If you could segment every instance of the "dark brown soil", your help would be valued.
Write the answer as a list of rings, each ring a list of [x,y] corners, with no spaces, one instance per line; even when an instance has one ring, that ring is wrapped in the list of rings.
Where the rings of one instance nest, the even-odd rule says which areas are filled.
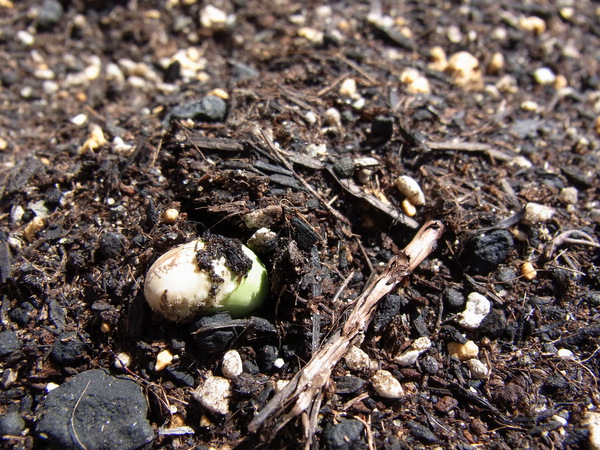
[[[64,15],[48,23],[38,2],[0,0],[0,233],[1,331],[16,331],[21,344],[1,356],[0,413],[16,409],[26,422],[21,434],[2,438],[4,448],[33,448],[47,445],[35,434],[36,415],[49,383],[59,384],[88,369],[105,368],[115,375],[125,373],[113,364],[119,352],[132,357],[126,373],[143,387],[150,405],[149,422],[164,434],[154,439],[153,448],[231,447],[300,448],[307,442],[315,448],[583,448],[590,437],[587,414],[600,406],[597,381],[600,362],[599,142],[600,38],[597,4],[587,0],[523,2],[473,1],[366,2],[220,1],[213,3],[236,21],[219,30],[201,25],[202,2],[180,0],[115,2],[63,1]],[[255,318],[218,325],[203,321],[203,330],[169,323],[152,313],[142,297],[145,272],[168,249],[211,232],[246,242],[256,231],[247,214],[257,211],[277,239],[259,252],[269,272],[270,294]],[[268,425],[250,434],[247,425],[272,397],[276,381],[290,379],[340,326],[367,284],[431,217],[444,221],[446,229],[433,254],[386,299],[358,346],[368,354],[373,366],[353,371],[342,359],[323,391],[316,429],[300,414],[276,434]],[[220,376],[223,352],[237,348],[245,364],[244,374],[233,382],[228,415],[207,411],[191,394],[210,373]],[[464,50],[479,60],[474,78],[462,85],[454,72],[430,66],[430,50],[439,45],[448,56]],[[466,297],[475,291],[488,298],[493,307],[481,325],[471,330],[458,323]],[[403,215],[403,197],[393,182],[403,174],[416,179],[428,200],[411,219]],[[448,350],[448,343],[473,340],[490,374],[479,378]],[[385,369],[403,384],[405,395],[397,400],[380,397],[369,381],[377,369]],[[68,361],[50,356],[61,332],[73,332],[85,344],[79,357]],[[188,120],[184,106],[210,95],[225,98],[226,115],[205,111]],[[394,359],[423,335],[433,344],[414,364],[402,366]],[[400,78],[406,68],[415,68],[429,81],[430,93],[414,93]],[[224,328],[234,330],[236,338],[210,353],[201,337]],[[334,443],[345,418],[361,425],[357,437]],[[157,354],[167,348],[176,358],[165,371],[154,371]],[[552,217],[531,220],[531,203],[553,209]],[[161,214],[172,207],[181,213],[174,224],[165,224]],[[537,271],[534,280],[521,275],[522,265],[529,260]],[[555,82],[540,84],[544,66],[559,76]],[[527,30],[529,17],[541,18],[546,29]],[[192,428],[179,437],[164,431],[184,426]],[[343,91],[348,79],[356,81],[356,94]],[[108,142],[88,141],[98,128]],[[172,62],[186,51],[193,64]],[[498,52],[505,64],[495,67]],[[73,119],[84,113],[85,123]]]

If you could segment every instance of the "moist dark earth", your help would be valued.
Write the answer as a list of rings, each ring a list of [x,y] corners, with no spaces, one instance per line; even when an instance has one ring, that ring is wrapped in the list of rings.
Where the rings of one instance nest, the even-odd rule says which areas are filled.
[[[600,123],[600,4],[586,0],[528,1],[361,1],[352,2],[144,0],[125,2],[0,0],[0,357],[0,429],[2,448],[464,448],[600,448],[598,376],[600,363],[599,141]],[[261,228],[270,237],[255,248],[269,272],[269,293],[263,306],[247,318],[202,317],[192,324],[172,324],[149,309],[142,291],[149,265],[172,247],[212,233],[247,242]],[[337,363],[317,399],[277,431],[268,421],[254,433],[247,427],[280,388],[306,365],[326,340],[340,330],[361,293],[430,218],[444,223],[444,232],[427,259],[382,299],[351,353]],[[222,361],[226,351],[237,350],[243,362],[243,373],[225,378]],[[398,176],[410,176],[424,192],[425,203],[396,187]],[[419,337],[430,341],[416,358],[403,357]],[[383,377],[403,388],[391,393],[376,383]],[[205,384],[226,387],[208,403]],[[173,359],[157,367],[158,353]],[[484,312],[472,318],[473,301]],[[101,419],[114,428],[97,427]]]

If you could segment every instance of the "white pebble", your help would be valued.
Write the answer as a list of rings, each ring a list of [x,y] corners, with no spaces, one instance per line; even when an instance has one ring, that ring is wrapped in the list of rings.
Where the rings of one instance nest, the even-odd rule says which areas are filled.
[[[413,205],[418,206],[424,205],[426,202],[425,196],[418,182],[414,179],[408,176],[399,176],[395,181],[395,185],[399,192],[413,204]]]
[[[459,314],[460,317],[458,321],[460,325],[466,328],[473,329],[477,329],[485,317],[489,314],[491,307],[490,301],[484,296],[478,293],[474,292],[469,294],[465,310]]]
[[[346,78],[341,84],[339,90],[339,94],[344,97],[356,98],[357,94],[357,86],[356,81],[352,78]]]
[[[34,73],[35,78],[45,80],[51,80],[55,79],[56,76],[54,72],[49,68],[41,68],[35,70]]]
[[[554,83],[556,79],[556,75],[554,73],[550,68],[546,67],[542,67],[534,70],[534,78],[537,83],[541,85],[546,85]]]
[[[273,363],[273,367],[274,367],[278,369],[282,368],[284,366],[285,362],[283,358],[277,358]]]
[[[555,208],[531,202],[526,204],[525,209],[524,216],[522,222],[527,225],[533,225],[538,223],[542,223],[546,222],[552,218],[555,213]]]
[[[324,40],[324,33],[316,29],[308,27],[303,27],[298,30],[298,36],[302,37],[315,44],[322,44]]]
[[[564,359],[575,359],[575,355],[574,354],[571,350],[563,348],[557,350],[556,356],[557,356]]]
[[[171,351],[165,349],[165,350],[161,351],[157,356],[155,366],[155,371],[161,371],[167,367],[171,364],[173,360],[173,355],[169,352]]]
[[[476,379],[486,379],[489,377],[490,369],[481,361],[477,359],[470,359],[467,363],[470,372],[471,378]]]
[[[344,358],[347,366],[350,370],[359,371],[367,370],[372,367],[372,363],[369,356],[362,350],[356,346],[352,346],[347,353]]]
[[[574,187],[567,187],[562,189],[559,195],[559,200],[564,203],[567,204],[574,205],[577,203],[578,199],[578,189]]]
[[[33,45],[35,42],[35,38],[32,34],[28,32],[23,30],[19,30],[16,34],[16,38],[23,44],[29,46]]]
[[[86,115],[82,113],[75,116],[70,120],[72,123],[78,126],[80,126],[84,125],[87,121],[87,115]]]
[[[409,366],[414,364],[417,360],[419,355],[431,347],[431,341],[426,337],[422,337],[415,340],[409,349],[404,352],[403,354],[396,357],[395,360],[399,365],[404,366]]]
[[[466,361],[477,358],[479,350],[478,346],[474,342],[470,340],[463,344],[456,342],[451,342],[447,344],[448,351],[450,355],[462,361]]]
[[[47,80],[42,83],[42,87],[44,91],[45,94],[50,95],[54,94],[60,90],[59,84],[54,81],[51,80]]]
[[[593,412],[589,411],[586,416],[586,422],[589,433],[588,440],[588,449],[593,450],[600,450],[600,412]]]
[[[535,101],[531,101],[530,100],[526,101],[523,101],[520,106],[520,108],[524,111],[535,112],[538,110],[539,106]]]
[[[339,111],[335,108],[330,108],[326,110],[324,117],[324,121],[326,125],[333,127],[341,127],[341,115]]]
[[[378,370],[371,378],[371,383],[377,394],[381,396],[381,397],[395,399],[400,398],[404,396],[404,391],[401,384],[389,371],[383,370]]]
[[[229,399],[231,392],[230,382],[226,378],[210,375],[209,375],[202,385],[201,385],[192,392],[193,398],[201,404],[205,408],[211,412],[217,414],[224,415],[229,412]]]
[[[211,5],[206,5],[200,13],[200,22],[203,27],[208,29],[215,30],[222,30],[226,27],[228,19],[227,14],[223,11]]]
[[[223,355],[222,366],[222,373],[226,378],[233,379],[239,376],[243,371],[243,363],[240,355],[237,350],[232,349],[228,351]]]

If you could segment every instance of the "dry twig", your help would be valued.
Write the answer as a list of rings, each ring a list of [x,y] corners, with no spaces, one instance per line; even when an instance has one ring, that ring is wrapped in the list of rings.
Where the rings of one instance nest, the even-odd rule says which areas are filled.
[[[384,272],[371,281],[357,300],[353,310],[345,322],[313,356],[306,366],[301,369],[280,392],[276,394],[254,418],[248,426],[248,430],[254,433],[268,425],[268,431],[276,433],[293,418],[309,409],[320,396],[323,388],[329,380],[333,368],[355,342],[360,333],[365,331],[371,320],[379,300],[390,292],[403,278],[409,274],[430,254],[443,231],[443,224],[439,221],[433,220],[427,222],[417,233],[415,237],[401,253],[390,260]]]

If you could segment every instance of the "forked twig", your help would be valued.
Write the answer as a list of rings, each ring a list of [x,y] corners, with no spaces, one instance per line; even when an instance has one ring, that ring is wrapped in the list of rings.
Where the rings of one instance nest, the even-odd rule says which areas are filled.
[[[404,250],[390,261],[383,273],[373,279],[367,286],[356,302],[353,310],[345,322],[313,356],[306,366],[301,369],[280,392],[275,395],[253,419],[247,428],[250,432],[255,433],[265,425],[269,424],[269,431],[276,433],[293,418],[307,410],[319,396],[322,389],[328,381],[334,367],[356,341],[360,333],[365,331],[372,318],[379,300],[391,291],[403,278],[411,273],[433,250],[444,229],[442,222],[437,220],[431,220],[424,225]]]

